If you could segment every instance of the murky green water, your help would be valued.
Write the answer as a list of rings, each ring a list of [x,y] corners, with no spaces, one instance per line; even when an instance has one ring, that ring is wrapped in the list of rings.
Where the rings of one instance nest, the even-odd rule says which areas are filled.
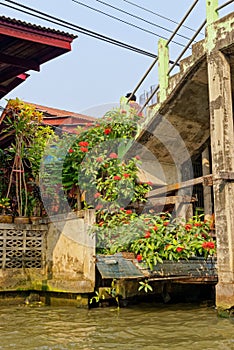
[[[217,318],[214,308],[199,307],[192,305],[148,305],[142,304],[122,309],[118,312],[112,308],[85,310],[73,308],[55,308],[49,307],[33,308],[20,306],[0,307],[0,349],[15,349],[24,350],[35,349],[39,350],[58,349],[101,350],[113,349],[130,350],[165,350],[169,349],[202,350],[230,350],[234,349],[234,320]]]

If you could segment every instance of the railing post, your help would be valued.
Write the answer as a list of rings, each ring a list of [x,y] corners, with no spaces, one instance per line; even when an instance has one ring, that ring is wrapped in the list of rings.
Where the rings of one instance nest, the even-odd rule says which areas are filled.
[[[208,52],[212,51],[213,47],[214,49],[214,45],[216,34],[216,33],[214,29],[213,24],[219,17],[217,9],[218,7],[218,0],[206,0],[206,8],[207,26],[206,41],[206,45]]]
[[[209,25],[218,20],[218,10],[217,12],[218,4],[218,0],[206,0],[206,7],[207,21],[207,25]]]
[[[169,62],[169,52],[167,44],[167,41],[163,39],[159,39],[158,44],[158,75],[160,91],[159,96],[159,103],[163,102],[166,98],[166,94],[168,86],[169,76],[168,78]]]

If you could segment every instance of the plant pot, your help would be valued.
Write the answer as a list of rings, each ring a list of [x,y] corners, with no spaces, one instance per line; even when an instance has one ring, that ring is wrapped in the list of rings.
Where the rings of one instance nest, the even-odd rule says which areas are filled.
[[[43,219],[39,216],[30,216],[30,222],[33,224],[38,224],[39,222],[39,220]]]
[[[132,252],[123,251],[122,253],[121,251],[121,253],[123,257],[123,258],[133,260],[135,259],[135,254]]]
[[[14,219],[14,223],[17,224],[29,224],[30,222],[30,221],[29,217],[15,217]]]
[[[0,215],[0,223],[12,223],[13,221],[13,217],[11,215],[7,215],[4,214]]]
[[[80,211],[76,211],[76,216],[79,218],[84,218],[85,212],[84,210],[78,210]]]

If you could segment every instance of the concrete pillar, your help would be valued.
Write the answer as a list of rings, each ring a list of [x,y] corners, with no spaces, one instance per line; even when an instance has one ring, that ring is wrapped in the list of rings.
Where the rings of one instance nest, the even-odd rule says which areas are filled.
[[[169,79],[168,75],[169,65],[169,52],[166,40],[160,38],[158,42],[158,67],[159,85],[160,89],[159,96],[159,102],[161,103],[166,99],[167,95],[167,91]]]
[[[220,179],[220,171],[234,172],[234,141],[232,99],[231,75],[229,62],[223,53],[214,50],[209,53],[207,58],[208,66],[209,95],[210,105],[210,125],[211,141],[212,163],[212,171],[214,179],[214,199],[217,242],[217,261],[219,282],[216,288],[216,303],[218,310],[227,310],[234,306],[234,217],[233,213],[234,209],[234,181],[230,182]]]
[[[203,188],[204,202],[204,214],[207,215],[207,214],[211,215],[212,213],[212,198],[211,187],[209,186],[205,186],[204,184]],[[207,147],[202,153],[202,172],[203,176],[208,175],[211,173],[210,166],[210,161],[209,148]]]

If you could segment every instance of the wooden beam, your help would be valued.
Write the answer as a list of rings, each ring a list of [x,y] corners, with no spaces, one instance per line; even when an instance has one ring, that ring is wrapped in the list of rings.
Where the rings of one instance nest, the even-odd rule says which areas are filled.
[[[188,196],[184,195],[186,196],[173,196],[154,198],[150,198],[149,202],[146,204],[153,205],[166,205],[175,204],[179,202],[186,203],[196,202],[196,198]]]
[[[16,57],[14,56],[1,53],[0,54],[0,63],[4,63],[4,64],[16,66],[25,68],[23,69],[26,70],[31,70],[40,71],[40,66],[37,62],[33,60]]]
[[[205,186],[212,186],[212,181],[213,177],[212,174],[208,174],[210,175],[203,176],[193,179],[188,180],[184,182],[173,184],[161,187],[157,189],[150,191],[147,197],[149,197],[148,198],[165,194],[168,192],[176,191],[180,189],[193,186],[198,184],[202,184]]]
[[[230,171],[226,172],[227,171],[221,171],[220,170],[219,175],[222,180],[231,181],[233,181],[234,179],[234,172]]]
[[[3,83],[7,82],[9,80],[14,78],[19,75],[20,75],[25,72],[25,69],[21,67],[18,67],[13,69],[13,67],[12,66],[10,70],[10,68],[5,71],[5,73],[1,73],[0,80],[0,84]]]

